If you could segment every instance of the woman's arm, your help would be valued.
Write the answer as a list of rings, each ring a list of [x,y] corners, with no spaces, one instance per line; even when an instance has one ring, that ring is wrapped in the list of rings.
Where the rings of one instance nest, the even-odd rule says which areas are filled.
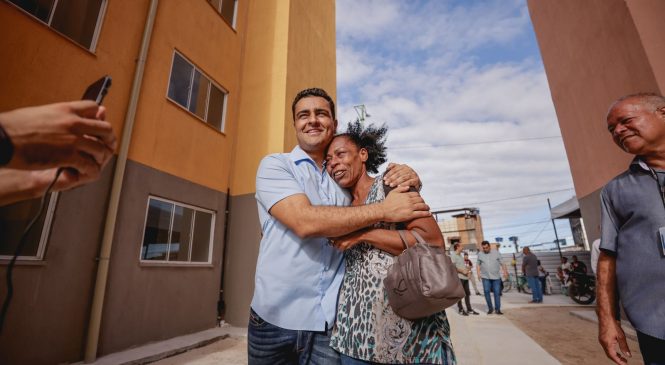
[[[405,249],[398,231],[394,230],[372,228],[358,231],[352,233],[332,240],[337,248],[344,250],[348,249],[363,241],[369,243],[375,247],[394,255],[398,255]],[[427,243],[437,246],[443,246],[443,237],[436,222],[432,216],[424,218],[419,218],[411,221],[406,225],[406,230],[414,230],[418,232]],[[415,238],[412,234],[406,233],[407,243],[411,246],[417,242]]]

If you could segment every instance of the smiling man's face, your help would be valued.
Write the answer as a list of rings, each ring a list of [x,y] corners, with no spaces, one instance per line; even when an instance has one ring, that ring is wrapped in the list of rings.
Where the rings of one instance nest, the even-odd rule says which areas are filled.
[[[607,116],[607,127],[615,143],[625,151],[634,155],[648,156],[659,150],[663,149],[663,145],[665,142],[665,112],[662,110],[655,110],[647,104],[639,102],[637,99],[626,99],[614,105]]]
[[[299,146],[306,152],[313,153],[323,153],[326,147],[331,140],[335,132],[337,122],[333,118],[329,103],[324,98],[316,96],[311,96],[300,99],[295,106],[294,113],[294,125]]]

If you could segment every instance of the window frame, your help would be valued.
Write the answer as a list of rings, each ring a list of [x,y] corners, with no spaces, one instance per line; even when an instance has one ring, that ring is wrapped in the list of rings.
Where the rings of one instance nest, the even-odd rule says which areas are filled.
[[[215,211],[168,199],[152,195],[149,195],[146,202],[145,215],[138,256],[140,265],[159,266],[208,266],[212,265],[212,258],[214,242],[215,221],[217,215]],[[193,210],[194,212],[190,225],[190,232],[194,233],[194,228],[196,220],[196,212],[211,213],[210,235],[208,245],[208,260],[205,262],[195,262],[191,261],[194,234],[190,234],[190,238],[188,252],[188,261],[170,261],[169,258],[173,229],[173,225],[175,213],[175,206],[179,206]],[[174,209],[171,212],[169,223],[168,242],[166,252],[166,260],[145,260],[141,257],[144,245],[145,234],[147,227],[148,216],[151,199],[165,203],[172,204]]]
[[[24,255],[20,255],[17,257],[17,261],[19,260],[28,262],[43,261],[45,256],[46,248],[51,231],[52,225],[59,196],[59,192],[53,192],[46,206],[46,213],[42,227],[40,238],[36,255],[32,256]],[[6,260],[8,261],[12,259],[13,255],[0,255],[0,261]]]
[[[226,134],[225,129],[227,109],[227,104],[229,95],[229,91],[218,83],[200,68],[186,57],[184,54],[176,49],[174,49],[171,59],[171,65],[167,81],[166,96],[167,99],[214,130],[222,134]],[[187,105],[183,106],[177,101],[173,99],[169,96],[169,92],[174,68],[176,53],[193,68],[189,78],[187,101]],[[192,92],[194,77],[196,72],[200,72],[201,76],[208,80],[209,84],[206,92],[205,119],[190,110],[189,110],[192,100]],[[210,93],[213,85],[219,89],[225,97],[222,104],[222,114],[221,118],[220,129],[215,128],[207,119],[210,101]]]
[[[223,20],[226,23],[235,31],[237,31],[237,18],[238,4],[238,0],[230,0],[234,2],[234,4],[233,17],[232,22],[229,23],[227,19],[223,17],[221,8],[225,0],[221,0],[220,4],[216,8],[209,0],[205,0],[216,12]]]
[[[52,23],[55,12],[60,0],[54,0],[53,5],[49,12],[48,18],[46,22],[40,19],[11,1],[5,1],[9,4],[36,21],[46,26],[51,30],[77,45],[93,53],[95,53],[103,21],[104,20],[109,0],[101,0],[102,2],[96,22],[95,28],[93,32],[92,39],[89,48],[52,27]]]

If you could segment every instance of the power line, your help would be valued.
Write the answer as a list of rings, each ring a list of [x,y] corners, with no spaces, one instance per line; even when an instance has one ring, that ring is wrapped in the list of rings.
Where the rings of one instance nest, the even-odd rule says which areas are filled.
[[[484,204],[505,201],[525,198],[554,193],[567,191],[575,189],[571,187],[571,188],[562,189],[545,192],[531,194],[511,197],[486,201],[483,201],[468,203],[446,206],[442,208],[436,209],[433,210],[443,210],[447,208],[452,208],[462,206],[471,206],[480,204]]]
[[[503,143],[507,143],[538,140],[551,139],[561,138],[561,136],[546,136],[544,137],[536,137],[516,139],[502,140],[487,141],[479,142],[457,143],[442,144],[424,145],[417,145],[395,146],[389,146],[387,150],[406,149],[433,148],[448,147],[452,147],[474,145],[490,144]]]
[[[536,242],[536,241],[544,231],[546,227],[550,226],[546,223],[541,229],[539,233],[530,241],[532,241],[531,245],[535,244]]]

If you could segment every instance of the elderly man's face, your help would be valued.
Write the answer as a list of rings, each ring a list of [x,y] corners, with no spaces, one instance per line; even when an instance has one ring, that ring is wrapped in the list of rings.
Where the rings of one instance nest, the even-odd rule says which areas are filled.
[[[648,155],[662,148],[665,144],[665,110],[655,111],[649,106],[639,102],[637,99],[626,99],[613,106],[607,117],[607,127],[615,143],[625,151],[634,155]]]

